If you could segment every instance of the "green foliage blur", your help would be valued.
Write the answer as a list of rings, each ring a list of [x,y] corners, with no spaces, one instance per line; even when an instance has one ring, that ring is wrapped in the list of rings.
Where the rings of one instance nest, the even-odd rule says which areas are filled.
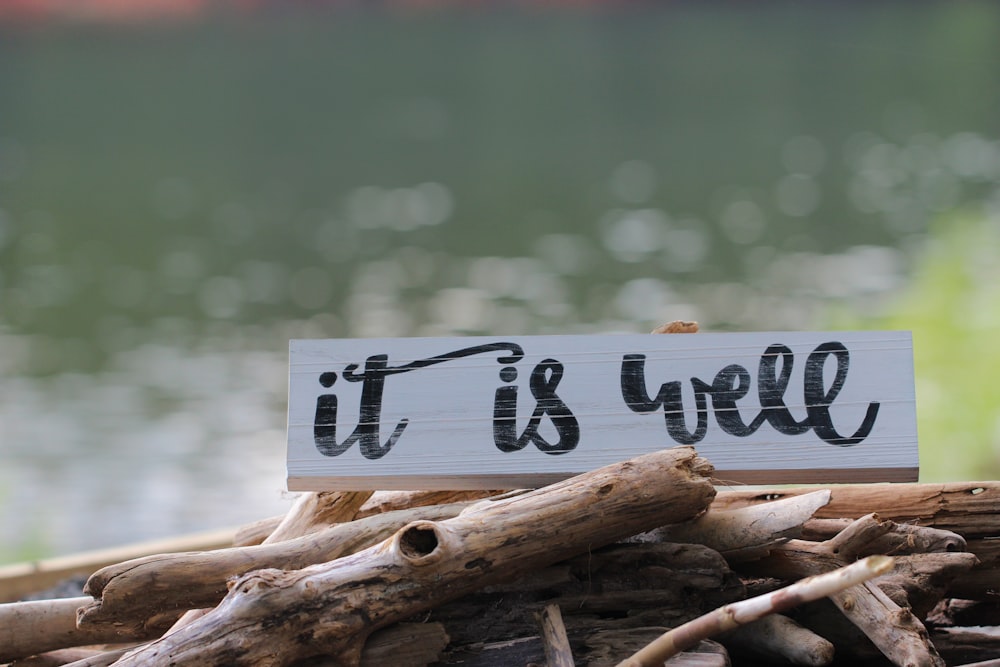
[[[833,317],[834,328],[896,329],[913,331],[918,427],[920,445],[921,481],[948,481],[999,478],[1000,470],[1000,394],[995,383],[1000,374],[1000,268],[1000,219],[969,214],[945,216],[932,224],[928,240],[918,256],[910,282],[881,316],[862,318],[842,311]]]

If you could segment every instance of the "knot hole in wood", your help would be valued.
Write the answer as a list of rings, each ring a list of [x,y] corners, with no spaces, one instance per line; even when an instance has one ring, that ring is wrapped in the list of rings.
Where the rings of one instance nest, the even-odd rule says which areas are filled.
[[[407,526],[398,533],[396,547],[399,554],[408,561],[416,565],[428,564],[439,559],[442,551],[441,546],[444,537],[439,534],[439,528],[435,523],[426,521],[414,522]]]

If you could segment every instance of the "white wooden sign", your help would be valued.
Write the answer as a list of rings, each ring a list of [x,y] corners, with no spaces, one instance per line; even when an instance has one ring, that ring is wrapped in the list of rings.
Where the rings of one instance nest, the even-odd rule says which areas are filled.
[[[590,335],[388,339],[294,340],[290,342],[288,437],[288,485],[290,490],[521,488],[541,485],[617,461],[675,445],[691,444],[714,464],[719,482],[788,483],[916,480],[918,468],[911,333],[907,332],[769,332],[763,333],[671,335]]]

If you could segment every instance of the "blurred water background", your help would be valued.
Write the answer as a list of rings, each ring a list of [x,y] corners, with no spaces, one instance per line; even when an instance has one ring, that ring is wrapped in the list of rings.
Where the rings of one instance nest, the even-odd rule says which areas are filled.
[[[992,3],[689,3],[567,6],[513,5],[268,8],[247,11],[189,2],[170,20],[29,17],[0,11],[0,377],[0,561],[41,556],[245,522],[284,511],[284,436],[288,338],[645,331],[667,319],[692,319],[715,331],[883,327],[915,329],[924,480],[986,478],[1000,473],[996,335],[1000,329],[1000,5]]]

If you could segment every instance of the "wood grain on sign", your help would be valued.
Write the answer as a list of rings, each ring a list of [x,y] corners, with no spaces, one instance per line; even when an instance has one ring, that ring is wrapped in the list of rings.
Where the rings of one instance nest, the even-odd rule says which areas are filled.
[[[291,490],[518,488],[542,485],[607,464],[676,445],[692,445],[715,465],[718,480],[749,483],[915,481],[918,468],[911,333],[907,332],[766,332],[688,336],[592,335],[332,340],[291,340],[288,428],[288,483]]]

